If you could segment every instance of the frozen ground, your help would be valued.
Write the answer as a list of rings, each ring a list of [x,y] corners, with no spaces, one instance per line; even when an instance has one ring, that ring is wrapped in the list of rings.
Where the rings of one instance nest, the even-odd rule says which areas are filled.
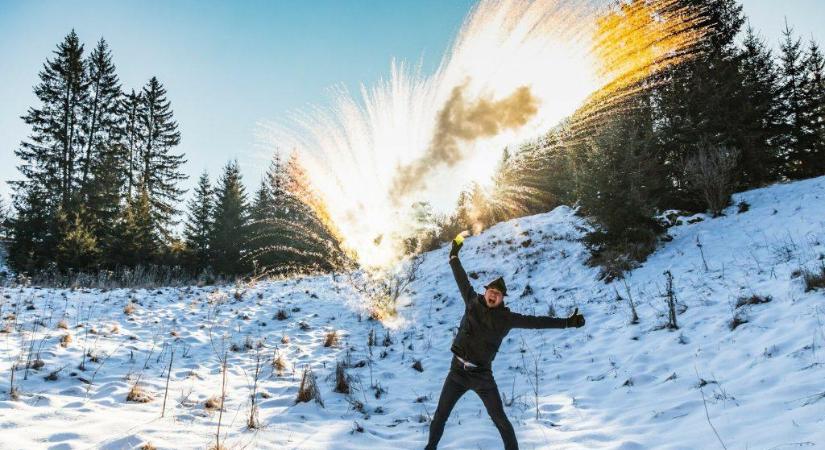
[[[825,260],[825,177],[737,194],[734,203],[748,202],[749,210],[741,213],[733,205],[722,218],[691,217],[669,230],[673,238],[623,281],[605,284],[597,279],[597,270],[584,266],[587,252],[577,240],[588,225],[568,208],[500,224],[466,241],[461,258],[476,288],[500,273],[508,281],[510,309],[528,313],[565,315],[576,305],[587,317],[587,327],[573,330],[513,331],[503,344],[493,368],[522,448],[713,449],[754,449],[825,448],[825,291],[805,292],[799,269],[819,269]],[[205,407],[205,400],[221,395],[221,357],[227,348],[226,397],[221,426],[226,448],[375,449],[421,448],[450,359],[449,346],[463,308],[443,249],[426,254],[417,278],[401,298],[398,318],[384,326],[368,318],[346,276],[306,278],[235,287],[108,291],[7,288],[0,299],[0,437],[0,449],[134,448],[149,442],[159,449],[205,448],[213,444],[219,412]],[[468,393],[458,404],[447,425],[441,449],[492,449],[502,444],[476,395]],[[314,402],[295,404],[302,369],[308,365],[316,374],[324,407]],[[259,429],[246,430],[255,361],[259,354],[264,365],[258,384]],[[678,331],[665,328],[665,271],[671,271],[678,308]],[[350,396],[333,392],[336,360],[349,362]],[[146,403],[126,402],[127,394],[136,383],[151,400]],[[628,289],[636,304],[641,321],[630,325]],[[334,329],[341,335],[338,346],[324,347],[325,334]],[[161,418],[165,384],[173,349],[165,416]],[[770,302],[736,307],[737,301],[755,296]],[[271,364],[277,354],[287,366],[280,376]],[[12,364],[18,400],[9,400]],[[376,346],[367,346],[370,330],[375,330]],[[732,330],[733,316],[742,324]],[[412,368],[420,360],[423,373]]]

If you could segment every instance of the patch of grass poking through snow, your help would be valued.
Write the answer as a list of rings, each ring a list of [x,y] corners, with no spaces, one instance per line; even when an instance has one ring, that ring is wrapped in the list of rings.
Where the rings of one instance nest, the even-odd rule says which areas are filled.
[[[336,381],[334,389],[335,393],[349,394],[351,390],[349,380],[343,363],[339,361],[336,364],[336,368],[335,377]]]
[[[768,303],[772,301],[772,296],[763,296],[756,294],[746,297],[738,297],[735,307],[740,308],[747,305],[755,305]]]
[[[309,402],[313,400],[322,407],[324,406],[317,383],[316,376],[309,366],[305,366],[296,399],[296,403],[302,403]]]
[[[145,443],[139,447],[139,450],[157,450],[157,446],[156,448],[151,442],[147,442]]]
[[[213,411],[218,410],[222,408],[222,403],[220,397],[216,396],[210,396],[204,403],[204,409],[208,411]]]
[[[127,395],[126,399],[128,402],[143,403],[147,403],[153,400],[152,396],[147,392],[136,382],[130,389]]]
[[[807,270],[807,269],[802,272],[802,277],[804,282],[805,288],[805,292],[809,292],[815,290],[821,289],[825,289],[825,262],[818,269],[812,270]]]
[[[287,364],[285,360],[282,355],[278,354],[273,361],[272,366],[273,364],[273,369],[277,376],[282,376],[284,372],[285,372],[287,368]]]
[[[60,342],[61,347],[66,348],[70,345],[72,341],[72,337],[71,334],[66,334],[61,337]]]
[[[329,331],[325,335],[323,346],[328,348],[331,347],[337,347],[339,343],[339,338],[338,334],[336,330]]]

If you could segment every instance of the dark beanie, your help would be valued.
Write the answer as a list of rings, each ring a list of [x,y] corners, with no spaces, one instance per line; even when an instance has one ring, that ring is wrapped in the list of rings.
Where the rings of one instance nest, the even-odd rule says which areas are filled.
[[[493,288],[498,290],[502,292],[502,294],[506,296],[507,295],[507,291],[505,283],[503,278],[502,277],[498,277],[498,278],[494,280],[484,287],[487,289],[488,288]]]

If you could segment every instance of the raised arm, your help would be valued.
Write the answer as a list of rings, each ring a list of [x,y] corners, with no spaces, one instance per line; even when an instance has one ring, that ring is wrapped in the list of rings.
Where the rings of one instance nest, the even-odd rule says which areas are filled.
[[[458,257],[458,253],[463,245],[463,240],[466,232],[462,232],[457,235],[452,242],[452,246],[449,255],[449,263],[451,267],[457,284],[463,300],[467,304],[473,299],[476,294],[471,285],[464,269]]]
[[[475,297],[476,293],[470,283],[467,275],[457,255],[451,257],[449,262],[458,287],[465,304],[471,301]]]
[[[578,313],[577,307],[573,314],[567,318],[560,318],[545,316],[534,316],[524,315],[517,313],[511,313],[511,317],[510,328],[521,328],[534,329],[580,327],[584,326],[585,322],[584,316]]]

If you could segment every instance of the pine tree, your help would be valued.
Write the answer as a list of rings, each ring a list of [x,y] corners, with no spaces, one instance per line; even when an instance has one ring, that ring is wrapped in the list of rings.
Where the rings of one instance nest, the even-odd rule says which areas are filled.
[[[288,245],[297,250],[296,265],[309,269],[331,270],[345,263],[345,257],[340,245],[340,240],[324,204],[312,188],[310,182],[297,151],[292,151],[285,167],[285,175],[282,214],[292,227],[286,235],[291,237]]]
[[[101,38],[97,45],[90,55],[86,63],[88,70],[89,92],[88,100],[83,108],[84,116],[84,127],[85,152],[82,158],[82,164],[81,185],[92,184],[91,179],[93,167],[104,152],[121,139],[123,118],[122,109],[122,94],[119,80],[116,74],[111,53],[105,40]]]
[[[822,52],[816,42],[811,40],[803,63],[805,70],[805,82],[802,89],[802,101],[805,113],[804,120],[808,132],[806,134],[808,138],[807,151],[802,162],[802,171],[799,175],[803,177],[815,177],[825,174],[825,79],[822,74],[825,69]]]
[[[121,143],[112,143],[101,147],[91,170],[91,179],[94,183],[93,189],[89,190],[86,206],[88,213],[85,218],[88,222],[84,225],[95,235],[102,257],[102,264],[109,267],[113,266],[112,257],[114,253],[114,248],[118,243],[118,231],[117,222],[122,213],[123,203],[122,187],[124,180],[124,174],[121,156],[124,150]]]
[[[210,184],[208,175],[205,171],[200,177],[194,196],[188,204],[188,214],[184,232],[185,245],[189,255],[189,267],[198,273],[207,268],[210,262],[210,250],[209,241],[212,230],[212,217],[214,205],[214,193]]]
[[[743,91],[746,106],[741,113],[741,160],[738,184],[739,189],[757,187],[778,179],[781,172],[778,147],[781,136],[781,106],[779,98],[778,74],[771,52],[757,35],[752,28],[748,27],[744,41],[740,64],[740,71],[742,75]]]
[[[126,207],[122,211],[120,220],[118,221],[117,234],[118,242],[113,252],[114,262],[121,266],[132,267],[140,265],[154,264],[160,254],[160,244],[156,231],[157,227],[153,220],[150,197],[147,189],[140,185],[137,189],[137,195],[128,200]]]
[[[171,228],[179,222],[174,218],[178,212],[175,203],[186,191],[178,187],[178,182],[187,178],[180,170],[180,166],[186,162],[183,154],[171,154],[172,149],[180,143],[180,136],[177,123],[174,119],[170,101],[166,97],[166,91],[157,78],[153,76],[143,89],[138,116],[141,135],[138,166],[140,171],[138,180],[147,190],[149,194],[153,218],[158,228],[158,234],[163,242],[168,242],[171,238]]]
[[[55,256],[58,268],[63,271],[73,270],[84,271],[91,271],[98,267],[100,252],[97,239],[87,225],[90,221],[86,216],[89,212],[81,206],[76,212],[68,212],[61,209],[58,213],[58,220],[60,224],[62,237]]]
[[[689,191],[690,180],[686,178],[681,162],[690,157],[696,152],[696,142],[709,141],[715,145],[738,148],[742,145],[743,137],[738,133],[743,127],[740,122],[744,112],[749,108],[744,99],[735,38],[744,23],[742,8],[735,0],[680,0],[676,5],[689,7],[701,12],[701,25],[710,30],[709,34],[697,44],[695,54],[690,60],[667,69],[656,75],[660,85],[655,91],[657,111],[657,139],[662,150],[667,152],[667,175],[672,181],[673,191],[666,201],[669,207],[694,210],[702,210],[703,204]]]
[[[284,272],[286,266],[291,263],[294,257],[294,250],[289,245],[292,238],[292,230],[286,216],[287,205],[286,178],[286,168],[282,161],[280,152],[276,150],[261,186],[258,190],[252,207],[249,227],[246,258],[252,263],[266,271],[275,272]]]
[[[41,105],[29,109],[22,119],[32,130],[29,139],[21,143],[15,154],[23,163],[17,167],[24,179],[10,182],[14,192],[13,202],[19,218],[12,222],[12,233],[16,240],[10,251],[11,263],[30,270],[43,267],[55,252],[59,241],[59,233],[57,229],[57,211],[61,208],[71,211],[79,198],[77,192],[80,185],[76,169],[85,143],[83,133],[83,108],[88,98],[88,84],[83,56],[83,47],[75,32],[71,31],[57,47],[54,58],[47,60],[39,74],[40,81],[33,90]]]
[[[803,178],[805,174],[805,164],[811,139],[806,128],[806,110],[803,95],[806,83],[805,76],[805,69],[801,41],[793,36],[793,31],[786,22],[780,49],[781,73],[780,98],[784,123],[784,131],[781,141],[786,175],[791,178]]]
[[[215,192],[215,204],[212,221],[213,225],[212,232],[209,240],[212,266],[218,273],[233,275],[243,274],[249,271],[250,265],[241,259],[244,255],[248,218],[247,198],[241,177],[237,161],[230,161],[225,167]]]
[[[141,108],[143,101],[142,95],[133,89],[123,97],[124,129],[123,143],[124,151],[124,167],[126,182],[123,191],[124,197],[131,198],[137,194],[135,190],[141,177],[140,163],[141,159],[140,156],[143,137],[145,133],[140,118]]]

